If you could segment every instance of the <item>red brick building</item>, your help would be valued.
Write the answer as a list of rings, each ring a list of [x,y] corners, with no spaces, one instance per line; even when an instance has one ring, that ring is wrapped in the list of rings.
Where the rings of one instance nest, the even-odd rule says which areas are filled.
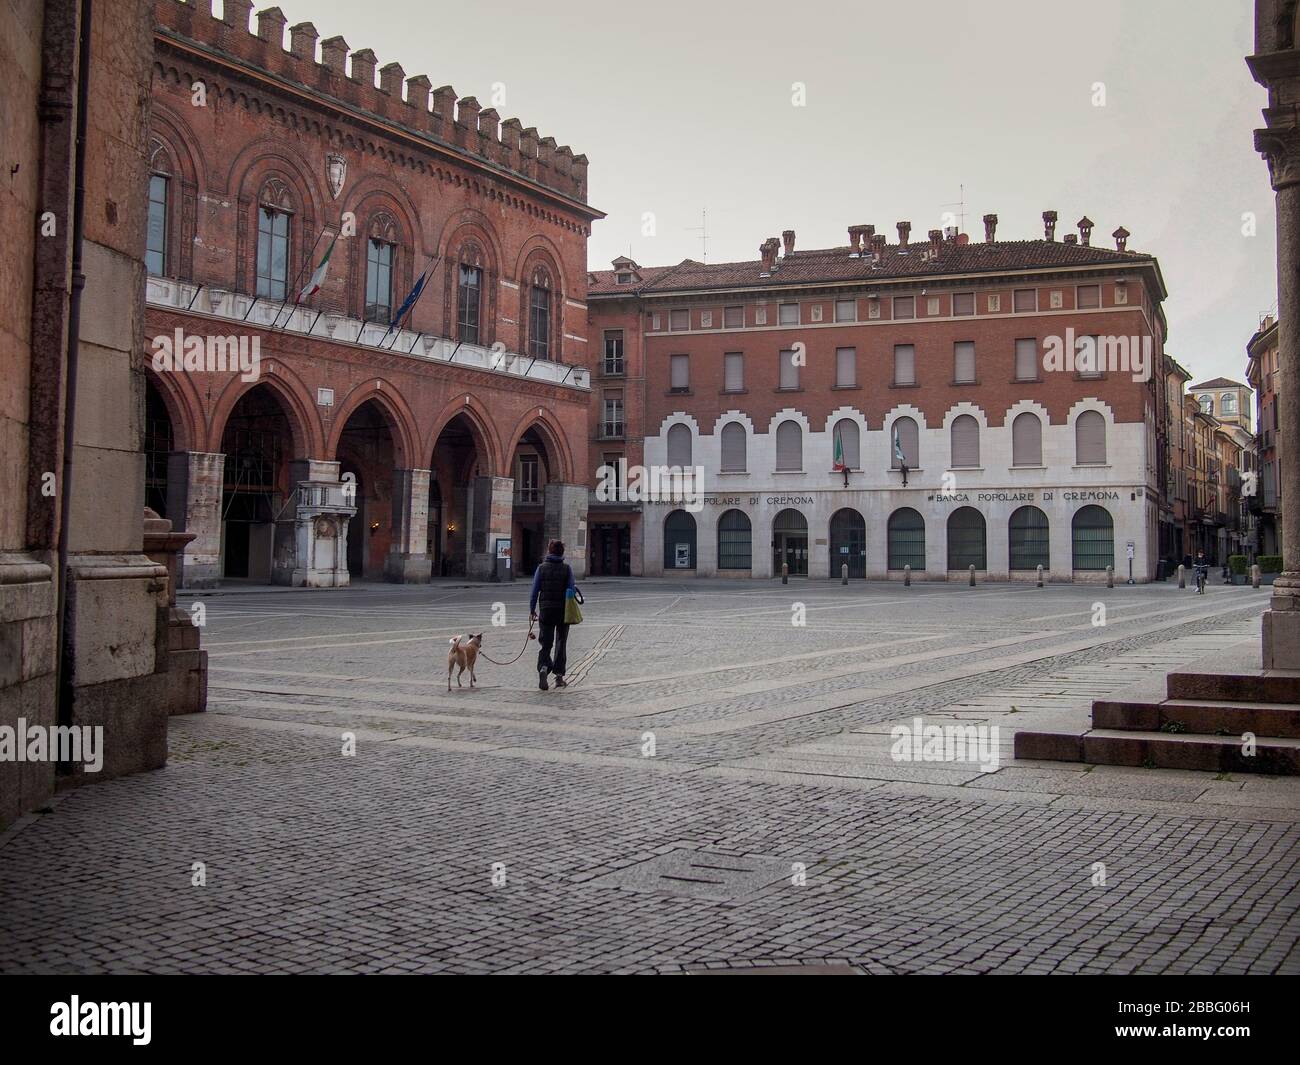
[[[939,580],[975,568],[990,577],[1031,576],[1040,563],[1052,579],[1098,579],[1108,564],[1125,576],[1131,544],[1135,580],[1155,576],[1168,467],[1168,397],[1164,383],[1165,287],[1155,258],[1127,249],[1128,232],[1116,229],[1114,249],[1092,246],[1090,219],[1058,241],[1055,212],[1045,212],[1043,240],[998,241],[995,215],[985,216],[985,241],[935,229],[922,244],[910,242],[910,223],[899,223],[897,244],[867,226],[850,226],[848,246],[800,251],[792,231],[763,243],[757,261],[648,269],[626,260],[589,277],[592,335],[622,337],[623,376],[599,373],[593,387],[593,469],[621,442],[629,461],[649,467],[698,466],[708,485],[695,512],[674,502],[630,499],[616,518],[643,549],[642,571],[767,577],[787,564],[793,574],[901,577],[905,566]],[[612,432],[606,405],[623,391],[622,436]]]
[[[1256,420],[1255,459],[1257,474],[1256,491],[1247,504],[1257,520],[1257,548],[1260,555],[1281,555],[1280,494],[1277,447],[1280,421],[1277,391],[1280,367],[1278,321],[1267,316],[1247,346],[1248,361],[1246,376],[1255,393],[1256,405]]]
[[[420,74],[408,77],[396,61],[376,70],[377,57],[303,23],[289,28],[278,7],[259,11],[251,28],[249,0],[225,0],[223,19],[213,18],[209,3],[158,0],[153,87],[146,337],[195,343],[208,361],[172,369],[156,343],[144,355],[147,389],[147,495],[152,506],[197,537],[186,552],[184,578],[190,587],[233,578],[331,586],[359,576],[422,582],[432,574],[502,575],[505,555],[523,570],[539,559],[547,536],[562,536],[585,556],[589,405],[585,243],[598,212],[587,205],[587,158]],[[423,275],[422,295],[396,329],[389,326]],[[329,264],[319,291],[308,291],[324,258]],[[246,360],[232,372],[225,357],[238,351]]]

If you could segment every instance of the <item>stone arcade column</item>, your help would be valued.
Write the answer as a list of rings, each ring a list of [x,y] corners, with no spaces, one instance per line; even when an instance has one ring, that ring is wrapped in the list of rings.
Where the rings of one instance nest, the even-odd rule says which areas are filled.
[[[428,550],[429,498],[431,471],[426,469],[394,470],[392,501],[392,518],[393,538],[389,553],[385,560],[385,576],[387,580],[399,583],[429,583],[432,565]]]
[[[514,478],[479,476],[473,479],[468,510],[468,577],[478,580],[492,580],[496,570],[496,540],[512,538]]]
[[[1246,60],[1256,80],[1269,89],[1269,105],[1263,112],[1268,128],[1255,131],[1255,147],[1266,159],[1276,196],[1277,242],[1279,377],[1277,395],[1279,426],[1277,443],[1283,571],[1274,584],[1270,607],[1263,620],[1263,668],[1300,670],[1300,347],[1297,342],[1300,337],[1300,129],[1297,125],[1297,108],[1300,104],[1300,50],[1293,48],[1251,56]],[[1271,48],[1272,27],[1261,22],[1256,28],[1258,45]]]
[[[588,554],[587,519],[589,496],[587,486],[556,483],[548,483],[544,490],[544,537],[547,541],[557,538],[566,544],[566,560],[571,566],[577,579],[585,578]]]
[[[180,451],[169,454],[167,509],[176,531],[193,534],[193,539],[186,545],[180,561],[179,587],[188,588],[208,588],[216,586],[221,576],[221,551],[224,454]]]

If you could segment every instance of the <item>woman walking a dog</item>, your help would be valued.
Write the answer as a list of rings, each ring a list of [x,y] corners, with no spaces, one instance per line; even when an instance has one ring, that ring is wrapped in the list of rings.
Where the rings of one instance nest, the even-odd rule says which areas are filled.
[[[567,639],[570,625],[566,620],[566,600],[571,597],[579,597],[572,567],[564,561],[565,544],[560,540],[554,539],[549,542],[547,555],[535,572],[530,597],[530,620],[540,622],[539,650],[537,665],[539,690],[548,690],[548,674],[554,674],[556,688],[568,687],[564,677],[566,670]]]

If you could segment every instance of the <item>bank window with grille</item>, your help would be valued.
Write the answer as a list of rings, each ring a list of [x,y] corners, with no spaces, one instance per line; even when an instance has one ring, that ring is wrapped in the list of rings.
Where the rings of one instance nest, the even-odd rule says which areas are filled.
[[[367,281],[365,307],[365,320],[377,322],[388,322],[391,317],[392,307],[391,291],[394,245],[372,237],[367,244]]]
[[[256,275],[256,295],[270,299],[286,299],[288,277],[290,216],[287,212],[262,205],[259,210]]]
[[[480,338],[482,271],[479,267],[463,264],[459,267],[458,282],[458,316],[459,338],[463,343],[480,344]]]
[[[1046,571],[1049,567],[1049,523],[1046,515],[1036,507],[1026,505],[1014,512],[1009,521],[1009,569],[1014,570],[1035,570],[1038,565],[1042,565]]]
[[[620,330],[604,330],[604,352],[603,373],[610,376],[621,376],[625,373],[624,362],[624,331]]]
[[[888,545],[888,569],[901,570],[908,565],[915,571],[925,570],[925,532],[924,521],[920,513],[911,508],[900,508],[890,516],[887,529]]]

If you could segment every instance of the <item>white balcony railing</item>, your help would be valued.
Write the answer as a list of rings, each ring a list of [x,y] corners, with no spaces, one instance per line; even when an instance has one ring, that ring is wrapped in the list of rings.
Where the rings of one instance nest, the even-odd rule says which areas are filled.
[[[369,348],[421,360],[450,363],[581,390],[590,389],[590,374],[586,368],[532,358],[518,353],[492,349],[405,329],[388,330],[385,325],[279,302],[263,298],[257,300],[245,294],[151,275],[147,280],[146,301],[149,305],[184,311],[190,310],[238,323]],[[264,359],[274,353],[262,352]]]

